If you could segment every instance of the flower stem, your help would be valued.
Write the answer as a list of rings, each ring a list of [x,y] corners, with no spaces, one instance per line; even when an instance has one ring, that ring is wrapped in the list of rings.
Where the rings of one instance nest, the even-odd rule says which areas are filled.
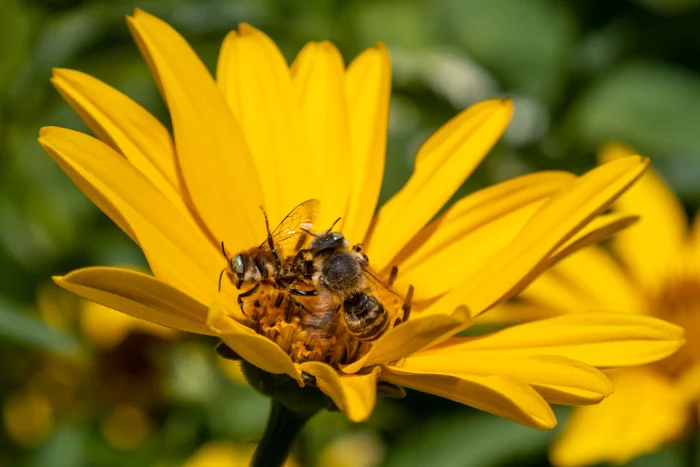
[[[295,440],[308,420],[316,413],[314,412],[296,412],[289,409],[278,401],[273,399],[270,413],[267,425],[263,437],[256,450],[255,454],[251,463],[251,467],[282,467],[290,452]]]

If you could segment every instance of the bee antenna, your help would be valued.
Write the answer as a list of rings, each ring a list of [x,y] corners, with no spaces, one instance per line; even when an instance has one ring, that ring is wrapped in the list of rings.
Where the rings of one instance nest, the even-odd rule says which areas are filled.
[[[223,275],[226,270],[226,268],[225,268],[221,270],[220,275],[218,281],[218,292],[222,291],[221,290],[222,279]]]
[[[330,232],[333,228],[342,218],[343,217],[340,217],[336,219],[327,231],[328,232]]]
[[[225,249],[224,242],[225,241],[221,241],[221,249],[224,256],[224,257],[228,259],[227,253]]]
[[[318,237],[318,235],[314,233],[312,233],[309,229],[301,227],[299,229],[310,235],[314,237]]]

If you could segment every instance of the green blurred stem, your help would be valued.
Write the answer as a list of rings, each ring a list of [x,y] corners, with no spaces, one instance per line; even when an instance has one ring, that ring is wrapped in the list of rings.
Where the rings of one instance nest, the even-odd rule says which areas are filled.
[[[281,467],[287,458],[296,439],[306,423],[316,412],[296,412],[289,409],[278,401],[273,399],[272,405],[266,429],[262,439],[257,448],[255,454],[251,463],[251,467]]]

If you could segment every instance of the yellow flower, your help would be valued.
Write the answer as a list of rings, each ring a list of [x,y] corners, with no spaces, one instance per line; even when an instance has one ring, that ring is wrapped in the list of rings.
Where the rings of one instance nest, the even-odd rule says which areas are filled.
[[[63,287],[93,301],[143,319],[180,330],[218,336],[245,361],[271,374],[288,375],[302,386],[312,381],[353,421],[367,420],[375,405],[378,382],[430,392],[543,430],[557,424],[549,403],[595,404],[611,393],[610,382],[596,367],[637,365],[664,358],[682,345],[682,329],[663,321],[641,316],[597,313],[539,321],[478,338],[451,337],[468,327],[472,319],[512,296],[555,260],[630,223],[630,217],[600,214],[642,174],[648,162],[637,156],[615,161],[579,177],[564,172],[545,172],[517,178],[466,196],[436,220],[429,223],[479,163],[504,130],[513,112],[510,100],[490,100],[468,108],[427,139],[416,156],[414,173],[404,187],[375,214],[383,175],[390,90],[390,61],[384,45],[368,48],[346,67],[338,51],[328,42],[307,44],[289,68],[275,44],[261,32],[245,24],[225,38],[214,80],[184,39],[164,22],[139,10],[127,21],[170,110],[174,141],[164,126],[131,99],[91,77],[75,71],[54,70],[53,83],[100,139],[62,128],[43,128],[39,142],[70,178],[142,248],[154,276],[108,267],[85,268],[54,279]],[[331,366],[322,362],[293,359],[280,345],[241,324],[236,289],[225,280],[220,294],[217,287],[219,273],[226,264],[219,242],[235,253],[260,244],[266,234],[259,207],[263,204],[273,224],[303,200],[319,198],[323,208],[316,226],[327,226],[342,216],[337,228],[353,243],[363,243],[375,273],[382,275],[398,265],[397,289],[402,293],[414,284],[416,301],[411,319],[390,329],[347,365]],[[292,330],[303,337],[306,330],[296,324]]]
[[[594,309],[626,312],[633,316],[656,316],[683,326],[688,339],[686,346],[665,360],[641,367],[608,372],[616,392],[599,406],[576,409],[551,453],[551,461],[559,467],[578,466],[603,462],[623,463],[642,454],[653,452],[668,442],[680,438],[695,418],[700,391],[700,216],[696,216],[694,225],[690,228],[681,204],[667,185],[653,170],[649,170],[634,187],[615,204],[615,211],[621,215],[638,214],[642,217],[637,224],[617,234],[611,244],[613,256],[598,247],[587,248],[564,260],[539,278],[520,295],[520,300],[494,311],[493,316],[503,319],[535,319],[552,316],[582,316],[576,312]],[[618,145],[609,145],[600,152],[603,162],[628,156],[631,151]]]

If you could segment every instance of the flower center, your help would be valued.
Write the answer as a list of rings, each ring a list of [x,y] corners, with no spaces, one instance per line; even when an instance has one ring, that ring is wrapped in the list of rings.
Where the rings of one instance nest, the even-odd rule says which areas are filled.
[[[399,324],[401,320],[403,300],[393,294],[379,290],[374,290],[366,294],[368,303],[357,312],[352,308],[355,301],[349,303],[341,299],[326,288],[320,287],[316,296],[310,297],[296,296],[288,291],[264,284],[252,295],[243,299],[243,312],[249,319],[245,324],[259,334],[273,341],[283,349],[295,362],[318,361],[334,366],[349,364],[366,354],[376,340],[388,330]],[[376,328],[376,334],[369,334]]]
[[[680,277],[666,284],[652,302],[652,313],[661,318],[674,323],[684,328],[686,333],[686,344],[673,355],[662,361],[658,365],[664,373],[675,376],[684,371],[688,365],[700,360],[700,278],[692,277]]]

